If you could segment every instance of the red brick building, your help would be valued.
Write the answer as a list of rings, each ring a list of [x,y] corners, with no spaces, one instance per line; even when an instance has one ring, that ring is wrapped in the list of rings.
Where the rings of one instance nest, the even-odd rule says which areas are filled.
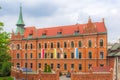
[[[25,25],[22,16],[22,7],[20,7],[20,12],[19,19],[18,19],[16,32],[13,31],[11,37],[10,53],[12,57],[13,66],[21,68],[26,68],[24,67],[30,68],[34,71],[41,69],[39,68],[44,69],[45,64],[46,65],[50,65],[51,69],[55,70],[59,68],[59,69],[61,72],[65,72],[73,70],[77,72],[88,72],[91,67],[93,67],[106,66],[107,64],[107,32],[106,27],[104,22],[104,18],[101,22],[92,22],[91,18],[89,18],[87,23],[83,24],[79,24],[71,25],[61,26],[46,28],[42,28],[36,29],[34,26],[24,27]]]

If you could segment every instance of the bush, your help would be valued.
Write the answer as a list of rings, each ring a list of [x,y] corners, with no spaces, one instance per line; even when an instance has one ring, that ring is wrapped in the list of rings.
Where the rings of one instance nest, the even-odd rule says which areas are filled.
[[[2,67],[0,71],[0,76],[9,76],[10,74],[11,67],[11,63],[9,62],[3,62],[2,65]]]
[[[49,65],[45,65],[44,72],[51,72],[51,69]]]

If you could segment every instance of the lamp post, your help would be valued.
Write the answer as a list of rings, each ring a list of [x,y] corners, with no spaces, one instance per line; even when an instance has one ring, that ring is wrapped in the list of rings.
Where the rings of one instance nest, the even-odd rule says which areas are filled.
[[[27,80],[27,70],[28,66],[27,68],[28,65],[27,61],[28,63],[27,59],[28,55],[28,37],[27,39],[26,50],[26,80]]]

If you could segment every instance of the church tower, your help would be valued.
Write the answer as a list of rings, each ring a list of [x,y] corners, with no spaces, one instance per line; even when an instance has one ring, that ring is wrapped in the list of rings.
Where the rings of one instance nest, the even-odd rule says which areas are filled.
[[[20,33],[22,36],[24,32],[24,27],[25,25],[23,20],[22,11],[22,6],[20,6],[20,9],[19,18],[16,25],[17,26],[16,33],[16,34]]]

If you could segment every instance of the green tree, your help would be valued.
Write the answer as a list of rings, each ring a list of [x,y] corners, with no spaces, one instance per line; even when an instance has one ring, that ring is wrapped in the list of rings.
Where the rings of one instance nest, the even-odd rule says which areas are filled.
[[[9,33],[8,33],[4,31],[3,32],[3,28],[4,24],[1,22],[0,23],[0,76],[5,76],[9,75],[11,67],[11,63],[9,62],[11,58],[9,54],[9,45],[10,41],[9,37]]]

